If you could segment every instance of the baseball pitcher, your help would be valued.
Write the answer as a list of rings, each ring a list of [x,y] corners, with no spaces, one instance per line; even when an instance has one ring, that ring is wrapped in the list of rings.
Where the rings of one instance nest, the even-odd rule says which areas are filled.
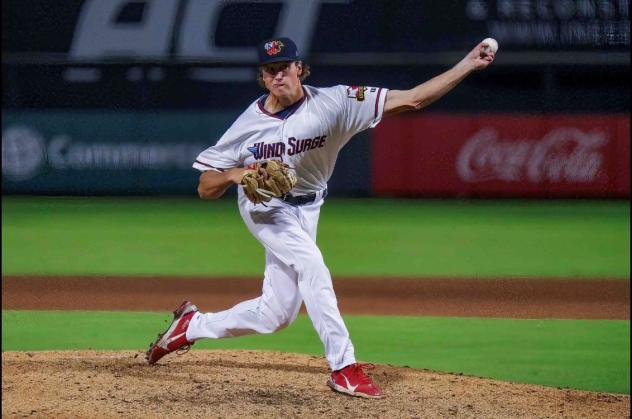
[[[258,50],[260,60],[258,81],[268,91],[249,105],[215,145],[200,153],[192,167],[201,171],[198,192],[202,199],[218,199],[232,184],[238,184],[238,209],[250,232],[265,247],[265,269],[261,296],[217,313],[203,313],[187,300],[174,311],[174,319],[170,326],[150,347],[147,353],[148,364],[153,364],[167,354],[186,347],[203,338],[225,338],[256,333],[272,333],[291,324],[297,316],[302,302],[323,344],[325,355],[332,372],[327,383],[333,390],[350,395],[371,398],[382,398],[382,391],[364,371],[370,366],[356,362],[352,341],[339,311],[330,273],[316,244],[316,238],[320,209],[327,195],[327,182],[332,173],[339,151],[357,133],[376,126],[383,117],[407,111],[417,111],[429,105],[450,91],[471,72],[486,68],[496,56],[482,41],[451,69],[409,90],[392,90],[376,87],[342,85],[318,88],[302,84],[311,71],[302,60],[295,43],[290,38],[275,38],[261,43]]]

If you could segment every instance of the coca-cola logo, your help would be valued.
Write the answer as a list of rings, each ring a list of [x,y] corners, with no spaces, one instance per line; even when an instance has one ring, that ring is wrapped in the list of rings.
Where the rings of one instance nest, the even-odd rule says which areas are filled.
[[[484,128],[468,139],[459,153],[457,160],[457,171],[460,178],[464,181],[473,183],[490,180],[500,180],[510,182],[530,181],[534,183],[549,182],[588,183],[596,181],[600,175],[604,175],[602,170],[604,157],[601,149],[607,142],[607,134],[599,130],[585,132],[575,127],[552,129],[540,139],[502,139],[494,128]]]

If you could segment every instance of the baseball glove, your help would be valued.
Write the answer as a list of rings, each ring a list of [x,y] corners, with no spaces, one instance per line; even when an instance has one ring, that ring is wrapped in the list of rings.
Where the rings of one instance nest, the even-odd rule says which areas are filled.
[[[274,197],[281,197],[288,193],[296,184],[297,180],[295,175],[288,165],[278,160],[268,160],[266,161],[258,162],[251,166],[252,171],[246,172],[241,181],[246,195],[249,200],[256,204],[264,202],[268,202]]]

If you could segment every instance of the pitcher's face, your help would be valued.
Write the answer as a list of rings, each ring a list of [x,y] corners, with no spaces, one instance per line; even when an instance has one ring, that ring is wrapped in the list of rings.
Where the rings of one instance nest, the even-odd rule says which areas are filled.
[[[266,87],[273,96],[285,96],[290,95],[297,91],[301,87],[300,77],[302,73],[302,65],[296,61],[283,61],[285,62],[270,63],[261,66],[262,78]]]

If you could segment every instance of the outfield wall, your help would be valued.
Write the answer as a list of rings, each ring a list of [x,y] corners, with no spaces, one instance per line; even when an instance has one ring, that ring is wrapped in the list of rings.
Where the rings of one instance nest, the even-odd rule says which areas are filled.
[[[7,0],[3,2],[2,111],[3,194],[103,195],[176,194],[196,196],[198,173],[189,167],[199,151],[213,144],[247,105],[265,92],[255,81],[258,73],[256,47],[262,40],[286,35],[294,40],[311,71],[306,83],[312,86],[353,85],[407,90],[448,70],[485,37],[497,38],[500,48],[494,64],[465,78],[458,87],[420,113],[385,121],[376,129],[360,134],[343,149],[328,187],[332,196],[507,197],[535,197],[620,198],[629,196],[629,123],[630,21],[628,0],[586,1],[453,0],[447,8],[445,2],[394,0],[227,1],[223,0],[67,0],[50,7],[49,2]]]
[[[630,124],[628,115],[607,115],[447,114],[430,112],[385,119],[374,129],[360,134],[342,151],[330,185],[331,195],[448,197],[623,198],[630,195]],[[238,111],[130,111],[6,111],[2,120],[2,191],[9,194],[80,195],[196,194],[198,172],[190,166],[198,153],[215,142],[238,115]]]

